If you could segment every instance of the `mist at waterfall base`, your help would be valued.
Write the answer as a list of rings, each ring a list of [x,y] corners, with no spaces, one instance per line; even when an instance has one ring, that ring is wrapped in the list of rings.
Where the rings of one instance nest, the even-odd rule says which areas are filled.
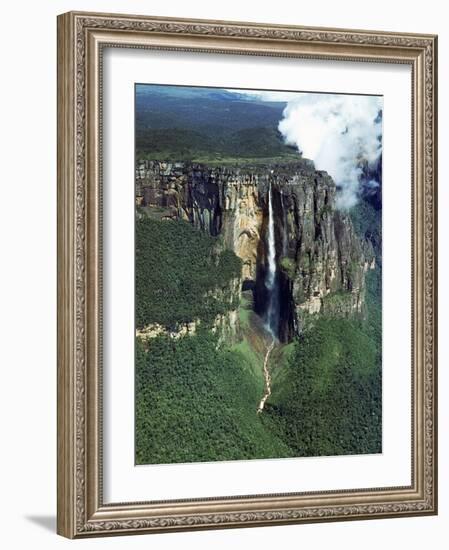
[[[381,96],[361,96],[305,93],[295,95],[289,99],[278,127],[287,144],[296,146],[303,156],[314,161],[316,169],[327,171],[334,180],[339,190],[337,197],[337,207],[347,210],[357,203],[362,187],[376,188],[380,186],[380,172],[382,148],[382,115],[383,101]]]

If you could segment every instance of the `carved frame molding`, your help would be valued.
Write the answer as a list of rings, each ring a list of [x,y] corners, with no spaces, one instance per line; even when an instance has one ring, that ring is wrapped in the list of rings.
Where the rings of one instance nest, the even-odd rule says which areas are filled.
[[[436,178],[437,36],[267,25],[249,23],[193,20],[71,12],[58,17],[58,533],[71,538],[99,535],[264,525],[433,514],[437,512],[436,363],[437,339],[437,289]],[[412,408],[412,485],[408,487],[382,488],[279,495],[258,495],[162,502],[102,504],[101,380],[102,368],[101,335],[101,292],[102,288],[101,251],[101,122],[102,50],[104,46],[165,49],[246,55],[262,55],[410,64],[412,68],[413,245],[412,260],[413,296],[412,318],[413,324],[412,346],[413,368]]]

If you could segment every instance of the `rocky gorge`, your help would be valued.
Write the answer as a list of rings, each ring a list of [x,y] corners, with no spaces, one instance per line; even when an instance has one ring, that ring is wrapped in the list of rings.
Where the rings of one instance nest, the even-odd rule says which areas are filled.
[[[232,250],[242,261],[241,278],[233,287],[233,301],[241,290],[252,291],[255,312],[263,318],[267,311],[268,230],[270,203],[273,217],[276,272],[275,288],[278,295],[278,324],[276,337],[282,342],[288,342],[308,324],[321,315],[346,317],[364,314],[366,272],[375,267],[375,255],[371,242],[357,235],[347,212],[336,208],[337,188],[332,178],[325,172],[316,170],[312,161],[299,159],[295,162],[260,164],[215,165],[188,162],[138,161],[136,168],[136,203],[139,209],[163,220],[178,219],[187,221],[195,227],[219,239],[223,249]],[[235,309],[231,311],[232,324],[236,323]],[[224,319],[220,318],[216,323],[223,330]]]

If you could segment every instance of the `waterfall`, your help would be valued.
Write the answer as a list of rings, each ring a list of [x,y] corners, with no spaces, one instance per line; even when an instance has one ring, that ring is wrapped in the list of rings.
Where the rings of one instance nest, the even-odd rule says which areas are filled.
[[[265,283],[268,293],[268,306],[266,312],[265,326],[274,338],[277,338],[278,332],[279,312],[278,293],[276,277],[276,251],[275,246],[274,223],[272,200],[272,194],[271,181],[269,185],[268,202],[268,268]]]

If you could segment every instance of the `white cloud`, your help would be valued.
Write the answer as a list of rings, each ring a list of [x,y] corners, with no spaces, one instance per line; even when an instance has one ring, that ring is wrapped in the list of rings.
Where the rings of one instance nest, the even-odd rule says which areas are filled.
[[[353,96],[349,95],[304,93],[295,95],[284,110],[283,117],[279,124],[279,129],[287,143],[297,146],[305,158],[313,159],[317,169],[326,171],[330,174],[341,189],[336,202],[340,208],[349,208],[357,202],[357,195],[360,183],[361,170],[360,161],[366,161],[370,165],[374,165],[378,160],[382,151],[382,144],[380,138],[382,131],[382,121],[378,115],[382,108],[382,98],[375,96]],[[372,180],[370,184],[379,183]]]
[[[297,147],[304,157],[313,160],[317,169],[327,171],[340,188],[336,204],[341,208],[350,208],[357,202],[360,185],[361,160],[374,167],[382,152],[382,120],[378,115],[383,107],[383,98],[378,96],[361,96],[338,94],[255,90],[241,90],[228,90],[246,95],[250,98],[268,101],[288,102],[278,127],[286,142]],[[381,182],[371,179],[364,184],[372,188],[379,186]]]

